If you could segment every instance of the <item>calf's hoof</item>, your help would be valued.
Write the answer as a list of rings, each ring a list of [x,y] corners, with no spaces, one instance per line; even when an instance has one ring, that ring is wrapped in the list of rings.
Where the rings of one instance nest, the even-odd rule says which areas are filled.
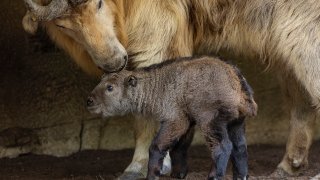
[[[170,174],[171,170],[172,169],[170,155],[169,157],[168,153],[164,159],[162,167],[160,173],[161,175],[165,175]]]
[[[161,179],[157,176],[155,176],[151,175],[153,176],[149,176],[145,179],[150,180],[157,180]]]
[[[233,180],[248,180],[249,179],[249,175],[245,176],[233,176]]]
[[[224,177],[218,176],[212,176],[214,177],[210,176],[206,179],[209,180],[224,180]]]
[[[184,179],[187,175],[187,171],[183,172],[172,172],[171,175],[172,178],[180,179]]]
[[[177,165],[172,168],[172,171],[170,176],[173,178],[179,179],[183,179],[187,176],[188,170],[187,165],[185,164],[179,164],[181,165]]]

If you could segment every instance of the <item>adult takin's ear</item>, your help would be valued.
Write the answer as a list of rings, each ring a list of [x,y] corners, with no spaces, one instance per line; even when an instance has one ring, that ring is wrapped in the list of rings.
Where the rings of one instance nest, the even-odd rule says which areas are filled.
[[[24,30],[29,33],[33,35],[37,32],[39,24],[39,23],[30,11],[27,11],[27,12],[23,18],[22,23]]]
[[[126,78],[126,84],[130,86],[135,87],[137,86],[137,78],[135,76],[131,75],[130,76]]]

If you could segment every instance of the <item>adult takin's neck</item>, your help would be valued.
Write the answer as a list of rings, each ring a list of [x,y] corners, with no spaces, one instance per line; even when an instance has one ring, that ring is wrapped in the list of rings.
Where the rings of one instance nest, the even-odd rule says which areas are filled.
[[[105,0],[106,4],[107,2],[111,10],[114,17],[114,25],[117,37],[120,42],[124,47],[125,48],[127,48],[128,42],[128,35],[125,27],[126,19],[126,8],[125,4],[126,4],[125,0],[110,0],[112,1]]]

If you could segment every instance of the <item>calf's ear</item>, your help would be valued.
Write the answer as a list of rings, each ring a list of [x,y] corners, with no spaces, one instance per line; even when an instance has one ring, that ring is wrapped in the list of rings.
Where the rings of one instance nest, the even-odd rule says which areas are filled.
[[[132,75],[131,75],[127,77],[125,81],[126,85],[130,86],[135,87],[137,86],[137,82],[138,80],[136,79],[138,78]]]

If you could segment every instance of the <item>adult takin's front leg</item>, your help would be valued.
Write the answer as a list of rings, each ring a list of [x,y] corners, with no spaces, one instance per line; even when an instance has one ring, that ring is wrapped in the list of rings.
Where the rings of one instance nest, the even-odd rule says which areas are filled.
[[[312,98],[306,90],[294,80],[296,78],[286,78],[287,84],[285,91],[287,99],[290,109],[290,130],[286,148],[286,152],[281,162],[278,166],[278,170],[272,175],[280,177],[286,176],[286,174],[293,175],[299,175],[308,165],[308,157],[309,149],[312,143],[314,129],[317,112],[312,100]]]
[[[233,148],[231,154],[231,159],[233,166],[233,179],[236,180],[243,180],[247,179],[248,175],[248,157],[246,140],[245,133],[245,124],[244,119],[246,118],[240,118],[236,120],[228,125],[228,134],[231,141],[233,145]]]
[[[121,176],[117,179],[122,180],[133,180],[143,178],[145,178],[147,174],[147,170],[149,154],[149,147],[154,136],[158,128],[158,124],[155,120],[140,116],[136,116],[135,119],[134,125],[135,141],[135,150],[134,155],[132,161]]]
[[[171,177],[173,178],[177,178],[181,179],[185,178],[188,172],[187,159],[187,155],[188,149],[190,146],[192,142],[194,134],[194,124],[191,124],[187,132],[180,138],[178,143],[170,150],[170,155],[172,164],[172,168]]]
[[[187,131],[189,127],[189,123],[188,120],[180,117],[176,120],[168,120],[161,122],[160,129],[158,133],[152,142],[152,143],[149,149],[149,157],[148,170],[147,179],[150,180],[158,179],[160,175],[161,167],[162,169],[163,159],[164,159],[166,155],[168,150],[174,147],[174,146],[178,141]]]
[[[270,41],[273,47],[271,49],[272,59],[280,61],[280,65],[286,65],[284,74],[279,74],[282,79],[281,85],[286,85],[284,89],[290,105],[290,129],[285,156],[279,165],[275,174],[284,174],[283,172],[293,175],[299,174],[308,164],[308,156],[309,148],[312,143],[313,130],[317,114],[317,110],[320,106],[320,55],[319,50],[320,40],[319,36],[320,32],[320,25],[314,17],[318,17],[320,8],[319,3],[315,6],[311,6],[307,3],[300,2],[296,3],[291,2],[286,5],[279,7],[274,16]],[[295,12],[288,16],[284,16],[283,13],[287,13],[292,11]],[[304,17],[302,22],[299,17]],[[284,68],[279,68],[282,73]]]

